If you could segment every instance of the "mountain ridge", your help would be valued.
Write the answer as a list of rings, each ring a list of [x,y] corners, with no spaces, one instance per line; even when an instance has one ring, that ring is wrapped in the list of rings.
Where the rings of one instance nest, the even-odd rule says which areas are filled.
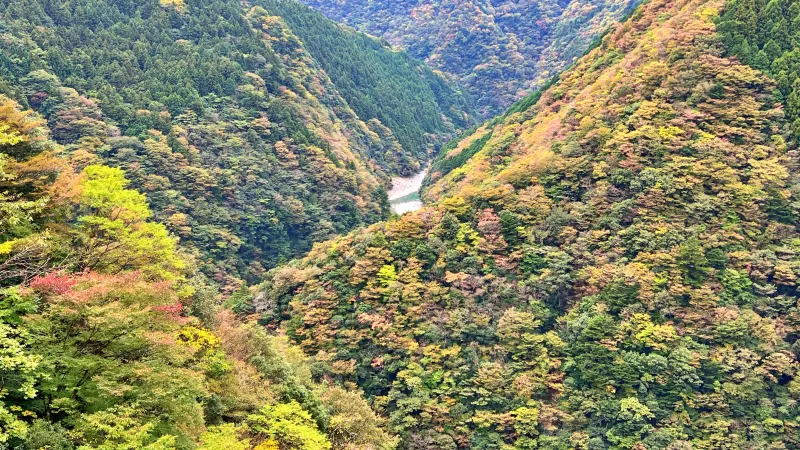
[[[514,102],[537,88],[580,56],[597,36],[636,5],[637,1],[618,1],[587,3],[574,0],[547,4],[542,2],[417,0],[393,2],[350,0],[331,2],[316,0],[304,0],[305,4],[320,10],[333,19],[379,36],[455,78],[470,91],[485,118],[500,114]]]

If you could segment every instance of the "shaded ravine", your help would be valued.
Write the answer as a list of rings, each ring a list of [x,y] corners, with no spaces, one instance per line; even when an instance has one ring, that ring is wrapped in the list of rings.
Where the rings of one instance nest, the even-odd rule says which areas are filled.
[[[419,193],[420,189],[429,169],[429,164],[423,170],[409,177],[392,177],[392,187],[388,194],[389,201],[391,206],[392,212],[401,215],[407,212],[415,211],[419,209],[423,206]]]

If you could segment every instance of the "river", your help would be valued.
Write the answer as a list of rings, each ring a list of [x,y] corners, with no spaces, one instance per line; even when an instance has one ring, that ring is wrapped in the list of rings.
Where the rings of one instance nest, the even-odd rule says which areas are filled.
[[[392,187],[388,194],[389,201],[393,212],[399,215],[420,209],[423,205],[419,195],[419,190],[428,171],[428,166],[420,172],[409,177],[392,177]]]

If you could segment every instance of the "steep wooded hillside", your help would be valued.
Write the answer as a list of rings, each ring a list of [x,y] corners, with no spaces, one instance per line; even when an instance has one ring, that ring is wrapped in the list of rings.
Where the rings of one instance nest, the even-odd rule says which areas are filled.
[[[386,173],[404,173],[417,169],[435,143],[468,119],[463,110],[456,125],[439,110],[439,100],[448,99],[444,108],[452,112],[456,94],[420,64],[353,33],[339,31],[335,39],[348,47],[364,70],[384,73],[399,60],[408,66],[389,80],[376,76],[383,89],[357,98],[348,84],[340,90],[283,20],[262,7],[231,0],[161,1],[136,2],[101,0],[66,2],[4,0],[0,2],[0,40],[0,90],[45,115],[56,141],[83,155],[85,165],[100,162],[123,168],[135,187],[149,196],[156,217],[201,258],[205,272],[223,283],[229,277],[257,278],[263,270],[309,249],[312,243],[387,217]],[[397,106],[399,90],[416,93],[407,107],[422,108],[431,118],[402,116],[403,122],[380,122],[386,109],[406,111]],[[353,111],[350,104],[379,111],[374,114]],[[323,24],[331,34],[339,29],[329,23]],[[337,68],[338,61],[326,61],[326,67]]]
[[[219,296],[160,223],[154,222],[146,197],[131,188],[121,169],[100,165],[82,166],[83,155],[76,152],[69,158],[65,148],[52,141],[45,120],[0,95],[0,447],[20,449],[131,449],[170,450],[174,449],[235,450],[291,448],[301,450],[391,450],[397,439],[382,430],[382,423],[358,393],[312,381],[310,363],[283,337],[271,336],[252,321],[241,321],[219,306]]]
[[[771,1],[734,0],[728,3],[718,25],[729,53],[743,62],[769,74],[774,78],[784,101],[787,118],[792,124],[794,138],[800,137],[800,60],[800,49],[797,45],[800,34],[800,2],[791,0]]]
[[[418,161],[427,160],[432,143],[440,145],[453,137],[450,132],[455,129],[464,129],[473,121],[471,103],[439,76],[418,60],[413,59],[403,52],[393,51],[382,42],[338,25],[317,12],[293,0],[258,0],[258,4],[264,6],[271,13],[282,17],[304,43],[309,52],[326,72],[348,103],[362,120],[377,119],[391,129],[404,150]]]
[[[447,148],[438,163],[455,161],[431,174],[432,184],[425,193],[429,207],[315,247],[306,258],[270,272],[250,307],[268,327],[281,328],[313,358],[325,376],[362,387],[375,408],[387,414],[405,449],[585,449],[794,448],[798,446],[798,315],[800,159],[775,80],[735,59],[715,24],[726,16],[722,0],[650,0],[604,38],[603,42],[546,89]]]
[[[595,38],[636,4],[637,0],[608,0],[589,2],[582,0],[560,0],[556,2],[496,0],[301,0],[332,18],[386,39],[393,44],[405,49],[412,55],[451,75],[467,88],[486,118],[498,114],[581,56]]]

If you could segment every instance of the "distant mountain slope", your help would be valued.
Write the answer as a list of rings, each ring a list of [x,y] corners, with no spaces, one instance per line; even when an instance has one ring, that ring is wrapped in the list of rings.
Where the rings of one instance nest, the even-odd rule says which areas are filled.
[[[432,141],[439,144],[452,138],[452,129],[464,129],[473,121],[470,103],[458,93],[440,76],[435,74],[425,65],[402,52],[393,51],[374,39],[339,26],[319,13],[293,0],[256,0],[257,4],[263,6],[271,13],[282,17],[335,84],[338,90],[362,120],[378,119],[391,129],[406,152],[420,160],[425,160]]]
[[[282,329],[312,357],[325,377],[359,385],[376,408],[388,415],[404,449],[713,449],[797,448],[800,442],[795,420],[800,412],[798,375],[800,241],[800,156],[775,81],[732,57],[716,27],[724,1],[650,0],[548,88],[449,146],[439,161],[452,161],[447,170],[433,173],[424,209],[315,247],[306,258],[270,272],[252,306],[266,325]],[[753,11],[772,7],[756,1]]]
[[[87,164],[97,159],[124,169],[136,188],[148,194],[157,218],[201,256],[206,272],[223,282],[228,275],[252,277],[281,260],[304,253],[313,242],[386,217],[388,210],[385,192],[389,172],[406,173],[416,169],[432,147],[468,119],[464,112],[454,113],[463,102],[431,72],[403,55],[393,53],[357,34],[339,31],[332,23],[319,23],[318,14],[301,8],[342,45],[347,46],[364,70],[373,71],[379,88],[364,97],[347,84],[340,90],[283,20],[260,6],[243,6],[236,0],[142,1],[81,0],[76,2],[0,0],[0,91],[41,112],[49,122],[56,140],[75,152],[84,152]],[[355,112],[350,104],[384,113],[388,107],[401,114],[418,107],[431,117]],[[409,67],[389,79],[381,78],[399,60]],[[325,67],[335,74],[338,61],[325,59]],[[409,106],[398,92],[408,92]],[[453,120],[439,109],[439,101]]]
[[[595,2],[580,0],[561,0],[549,3],[536,0],[398,0],[300,0],[332,18],[386,39],[393,44],[406,49],[414,56],[428,61],[430,65],[454,76],[470,91],[485,117],[500,113],[512,103],[564,68],[582,54],[595,38],[636,4],[638,0],[606,0]]]

